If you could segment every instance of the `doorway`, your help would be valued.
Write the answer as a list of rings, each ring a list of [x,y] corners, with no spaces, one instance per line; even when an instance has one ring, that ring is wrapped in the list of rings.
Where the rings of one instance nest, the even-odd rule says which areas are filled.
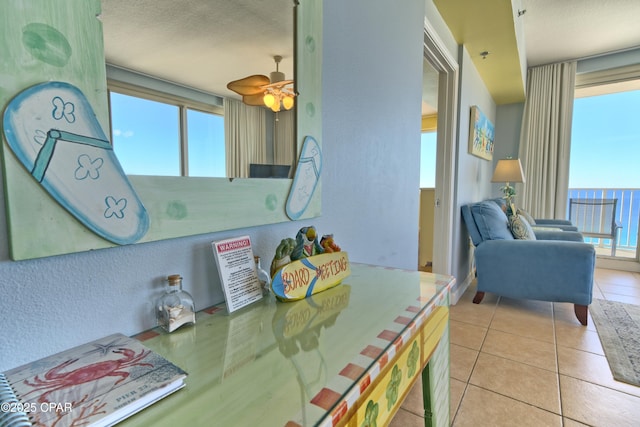
[[[423,62],[422,111],[420,162],[420,194],[418,262],[418,270],[429,272],[433,271],[434,231],[435,188],[437,145],[437,118],[438,86],[439,74],[425,58]]]
[[[452,275],[454,271],[452,261],[454,210],[456,199],[454,182],[456,174],[455,164],[457,117],[458,73],[458,64],[444,46],[433,27],[425,19],[423,53],[424,61],[430,65],[437,74],[437,118],[435,184],[433,207],[433,250],[432,271],[435,273]]]

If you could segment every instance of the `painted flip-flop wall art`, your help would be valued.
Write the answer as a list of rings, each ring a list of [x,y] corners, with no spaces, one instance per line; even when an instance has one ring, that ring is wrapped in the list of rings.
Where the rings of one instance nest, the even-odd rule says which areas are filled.
[[[17,260],[48,256],[204,233],[309,218],[321,215],[319,167],[315,176],[308,175],[315,191],[288,217],[286,203],[292,189],[292,180],[238,179],[132,176],[125,175],[108,139],[109,123],[100,0],[11,0],[0,2],[0,16],[4,17],[0,32],[0,103],[2,131],[2,158],[7,224],[11,258]],[[319,152],[321,137],[320,121],[322,13],[321,0],[305,0],[298,6],[297,59],[299,76],[297,85],[306,88],[299,94],[298,125],[299,155],[302,160],[310,157],[302,145],[304,136],[312,136]]]
[[[79,89],[67,83],[54,81],[35,85],[21,92],[11,100],[4,112],[3,129],[7,143],[25,168],[49,195],[87,228],[107,240],[119,244],[134,243],[144,236],[148,229],[149,220],[147,212],[130,183],[117,158],[88,101]]]
[[[287,199],[286,208],[287,215],[293,220],[297,220],[305,213],[308,206],[312,199],[320,179],[322,167],[322,154],[320,146],[313,137],[307,136],[304,140],[300,156],[289,194]]]

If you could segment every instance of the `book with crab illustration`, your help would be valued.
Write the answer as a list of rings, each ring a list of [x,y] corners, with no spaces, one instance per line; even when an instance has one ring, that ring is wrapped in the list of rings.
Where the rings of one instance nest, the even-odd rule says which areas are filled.
[[[58,427],[85,426],[109,426],[117,423],[181,388],[185,385],[186,372],[161,356],[147,348],[138,341],[121,334],[114,334],[104,338],[55,354],[0,374],[0,426],[54,426]]]

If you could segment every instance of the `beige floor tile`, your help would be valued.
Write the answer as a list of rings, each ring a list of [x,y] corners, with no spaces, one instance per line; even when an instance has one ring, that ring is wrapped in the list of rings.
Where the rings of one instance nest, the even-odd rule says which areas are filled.
[[[450,419],[452,423],[456,413],[462,400],[467,384],[464,382],[451,378],[450,383]]]
[[[497,299],[495,296],[487,295],[480,304],[474,304],[472,301],[475,290],[471,291],[467,290],[456,304],[450,307],[450,319],[473,324],[482,327],[488,327],[493,316],[497,303]]]
[[[453,424],[454,427],[463,427],[467,426],[476,427],[482,426],[501,427],[519,427],[562,426],[562,420],[560,416],[524,403],[469,384],[465,393]]]
[[[554,303],[554,320],[556,325],[561,322],[565,324],[570,325],[581,327],[585,328],[578,320],[575,314],[574,308],[574,304],[566,303]],[[593,331],[596,331],[595,324],[594,326],[593,319],[588,311],[588,318],[586,328]]]
[[[604,355],[604,351],[602,347],[600,339],[597,332],[580,325],[567,324],[566,322],[558,321],[555,323],[556,341],[558,346],[561,346],[589,352],[601,355]]]
[[[616,294],[613,293],[603,292],[604,296],[606,300],[616,301],[630,304],[639,305],[640,305],[640,297],[636,297]]]
[[[631,285],[638,284],[639,282],[637,277],[634,273],[625,271],[604,269],[597,268],[594,273],[594,277],[598,284],[605,284],[603,283],[622,285],[626,284]]]
[[[504,311],[511,311],[519,313],[529,313],[533,315],[545,315],[550,316],[553,310],[551,302],[522,299],[516,299],[503,297],[499,300],[498,309]]]
[[[466,348],[455,344],[450,344],[450,375],[451,377],[467,383],[470,376],[479,353],[478,351]]]
[[[563,418],[563,427],[588,427],[588,425],[576,421],[568,418]]]
[[[424,420],[422,417],[400,408],[391,421],[388,427],[424,427]]]
[[[599,286],[594,286],[592,293],[592,298],[597,299],[605,299],[604,295],[603,295]]]
[[[424,408],[422,386],[422,380],[420,375],[416,382],[405,398],[401,406],[404,409],[417,415],[422,416],[424,413]]]
[[[504,300],[501,299],[489,328],[551,343],[555,342],[553,322],[552,307],[552,303],[544,303],[544,306],[538,305],[518,304],[514,304],[514,300],[510,300],[510,304],[504,306]],[[539,301],[531,301],[534,303],[543,303]]]
[[[575,316],[573,303],[552,303],[504,298],[487,293],[482,303],[478,305],[472,303],[476,285],[467,290],[456,306],[451,307],[451,367],[450,416],[454,426],[558,426],[573,427],[596,426],[640,426],[640,388],[613,379],[592,318],[589,313],[587,326],[580,325]],[[611,270],[596,269],[593,293],[594,298],[613,300],[640,305],[640,274]],[[403,404],[403,410],[420,415],[422,401],[421,388],[416,385]]]
[[[561,375],[560,379],[563,413],[565,417],[596,427],[638,427],[640,419],[640,398],[631,395],[573,378]]]
[[[600,285],[600,290],[605,293],[615,294],[629,296],[633,297],[640,298],[640,284],[632,285],[621,285],[605,284]]]
[[[534,366],[551,371],[557,372],[555,345],[550,343],[511,334],[500,331],[489,329],[487,336],[483,345],[481,351],[487,353],[515,361],[528,364]]]
[[[560,402],[558,378],[557,373],[499,357],[484,353],[480,353],[469,382],[474,385],[523,402],[560,415]]]
[[[583,351],[562,347],[558,347],[558,357],[559,373],[568,376],[634,395],[640,397],[640,387],[636,387],[626,383],[614,380],[608,362],[605,356],[595,354]]]
[[[450,343],[458,345],[476,350],[480,350],[481,347],[487,332],[487,328],[481,327],[464,322],[454,320],[450,320]]]

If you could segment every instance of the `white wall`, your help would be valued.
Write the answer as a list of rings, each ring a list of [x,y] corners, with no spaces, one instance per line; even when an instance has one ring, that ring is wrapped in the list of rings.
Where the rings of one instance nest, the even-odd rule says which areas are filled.
[[[349,1],[324,1],[325,26],[324,31],[323,97],[324,151],[331,165],[323,179],[323,209],[322,228],[334,232],[339,242],[348,242],[349,257],[384,265],[401,265],[415,270],[417,264],[417,235],[419,200],[420,108],[421,103],[423,6],[420,0],[405,1],[400,8],[393,0]]]
[[[458,47],[454,37],[453,36],[432,0],[425,0],[425,19],[428,23],[436,32],[440,41],[444,47],[453,58],[457,58]]]
[[[623,51],[579,60],[577,64],[577,74],[605,70],[618,67],[622,67],[630,65],[634,65],[640,63],[640,48]]]
[[[280,239],[293,236],[300,227],[313,223],[321,233],[334,233],[338,243],[349,252],[352,261],[415,269],[417,261],[421,76],[422,72],[422,34],[424,10],[423,0],[404,0],[401,7],[393,0],[325,0],[323,86],[323,217],[311,221],[286,223],[47,258],[16,262],[9,260],[4,198],[0,197],[0,311],[3,316],[0,338],[0,371],[116,331],[131,335],[152,327],[151,302],[162,288],[163,277],[176,272],[184,277],[185,288],[193,294],[198,310],[221,301],[222,295],[210,247],[210,241],[245,234],[250,234],[256,251],[268,264]]]
[[[497,161],[508,157],[519,158],[519,143],[522,120],[522,116],[524,111],[524,103],[514,103],[510,104],[501,105],[496,108],[496,125],[495,146],[493,166],[495,167]],[[494,183],[492,187],[492,192],[495,198],[503,195],[500,189],[505,183]],[[517,193],[522,193],[522,184],[515,184]],[[528,171],[524,171],[526,179]]]
[[[457,193],[453,235],[454,249],[454,275],[460,283],[470,275],[471,255],[467,231],[461,217],[460,208],[463,204],[479,201],[492,197],[492,186],[490,181],[493,173],[493,162],[485,160],[469,154],[468,149],[470,114],[471,106],[477,105],[492,123],[496,126],[496,105],[483,82],[468,53],[465,48],[461,47],[459,52],[458,59],[460,67],[459,134],[459,142],[457,156],[457,174],[456,193]]]

